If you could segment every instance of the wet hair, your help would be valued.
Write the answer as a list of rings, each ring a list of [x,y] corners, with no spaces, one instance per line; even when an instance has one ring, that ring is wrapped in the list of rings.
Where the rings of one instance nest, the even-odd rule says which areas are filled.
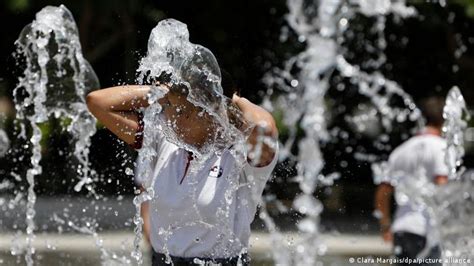
[[[223,90],[223,94],[228,98],[232,98],[233,94],[236,94],[240,96],[240,90],[236,85],[232,77],[225,69],[221,69],[221,85]],[[159,77],[155,77],[145,78],[145,80],[147,80],[146,84],[150,84],[148,85],[159,83],[167,83],[171,81],[170,74],[166,73],[162,73]],[[185,87],[183,86],[179,86],[180,88]],[[176,86],[178,85],[173,85]]]
[[[423,99],[420,103],[420,108],[423,115],[425,119],[426,123],[427,126],[431,126],[440,127],[442,126],[444,122],[443,113],[443,109],[445,104],[445,100],[443,97],[437,96],[430,96],[430,97]]]

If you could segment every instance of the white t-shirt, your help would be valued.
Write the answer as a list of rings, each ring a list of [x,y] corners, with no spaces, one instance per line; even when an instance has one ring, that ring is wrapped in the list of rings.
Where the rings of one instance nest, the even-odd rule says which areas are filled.
[[[152,247],[156,252],[163,253],[169,252],[171,256],[185,257],[229,258],[237,256],[246,251],[249,242],[250,232],[250,225],[253,220],[266,183],[277,162],[277,152],[271,163],[264,167],[253,167],[246,163],[239,176],[232,176],[231,171],[234,167],[235,160],[229,151],[224,151],[221,156],[214,155],[204,163],[204,167],[195,174],[184,174],[189,160],[187,151],[166,140],[162,134],[158,134],[154,143],[158,157],[152,163],[152,175],[157,176],[153,186],[155,194],[150,204],[151,240]],[[144,176],[142,166],[137,164],[136,173],[137,182],[141,183],[149,177]],[[238,184],[238,189],[230,189],[232,181]],[[229,205],[226,201],[231,201]]]
[[[394,150],[390,156],[389,161],[389,173],[393,176],[397,177],[399,185],[405,183],[412,187],[413,182],[417,182],[424,176],[428,178],[428,182],[433,182],[436,176],[446,176],[448,173],[448,168],[444,160],[445,156],[446,142],[444,139],[438,136],[425,134],[412,137]],[[427,210],[420,205],[407,198],[403,200],[399,200],[396,194],[397,203],[397,207],[394,220],[392,227],[392,232],[407,232],[423,236],[430,236],[433,228]],[[431,241],[437,242],[437,239],[431,239]],[[397,193],[397,186],[394,191]]]

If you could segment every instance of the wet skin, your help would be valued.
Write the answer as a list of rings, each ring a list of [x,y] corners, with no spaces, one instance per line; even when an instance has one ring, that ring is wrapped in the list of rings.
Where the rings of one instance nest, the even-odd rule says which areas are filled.
[[[208,112],[188,101],[185,94],[181,94],[169,92],[166,97],[161,100],[160,103],[163,108],[163,113],[165,121],[169,127],[173,129],[179,139],[188,144],[195,146],[199,148],[208,143],[214,141],[219,130],[219,126],[217,122]]]

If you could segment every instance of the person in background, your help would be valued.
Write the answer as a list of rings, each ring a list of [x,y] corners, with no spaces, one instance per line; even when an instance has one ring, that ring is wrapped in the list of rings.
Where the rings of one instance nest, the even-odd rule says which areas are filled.
[[[440,97],[429,97],[420,105],[427,125],[416,135],[404,142],[391,153],[388,162],[388,175],[400,177],[399,182],[413,181],[408,179],[420,178],[419,174],[423,173],[433,184],[442,185],[447,183],[448,168],[445,162],[445,154],[446,142],[441,136],[442,131],[444,99]],[[391,219],[391,197],[396,188],[388,183],[381,183],[376,190],[375,199],[375,208],[381,215],[379,222],[384,242],[393,242],[395,256],[399,259],[408,258],[412,259],[421,258],[439,259],[441,255],[439,241],[428,214],[425,210],[409,199],[405,202],[397,202],[393,223]]]

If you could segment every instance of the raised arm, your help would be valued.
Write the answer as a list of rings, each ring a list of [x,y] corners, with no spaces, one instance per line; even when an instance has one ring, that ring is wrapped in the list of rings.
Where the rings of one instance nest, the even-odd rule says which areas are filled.
[[[132,85],[128,85],[126,86],[118,86],[94,91],[88,94],[86,100],[88,108],[93,115],[106,127],[111,131],[119,138],[129,144],[133,144],[135,140],[135,134],[139,128],[138,117],[136,110],[142,107],[148,107],[147,95],[151,87],[150,86]]]
[[[256,126],[251,133],[247,142],[251,147],[249,154],[253,152],[257,146],[258,138],[259,136],[268,137],[273,139],[273,141],[276,141],[278,136],[278,131],[273,116],[267,111],[261,107],[254,104],[245,98],[234,95],[232,100],[239,108],[242,112],[245,119],[255,124]],[[275,155],[275,150],[264,142],[261,148],[261,154],[256,162],[251,158],[248,159],[249,163],[257,167],[263,167],[270,164]]]

